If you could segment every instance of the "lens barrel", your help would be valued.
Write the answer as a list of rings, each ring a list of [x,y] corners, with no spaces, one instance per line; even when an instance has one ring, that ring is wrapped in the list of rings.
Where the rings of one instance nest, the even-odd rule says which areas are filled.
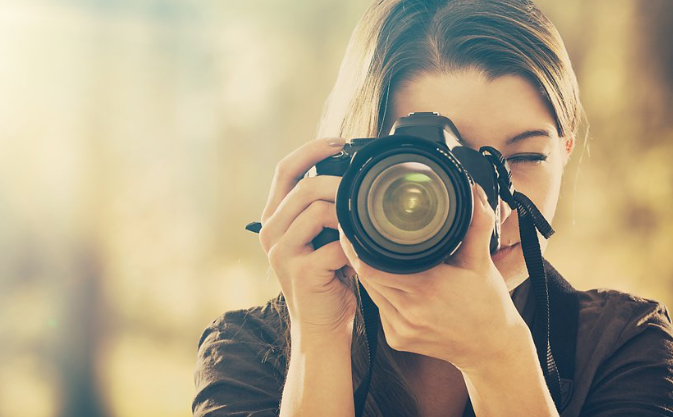
[[[458,248],[471,222],[473,207],[470,176],[445,145],[418,137],[396,134],[374,140],[362,148],[354,155],[348,168],[343,175],[336,199],[338,221],[360,257],[366,263],[380,270],[398,274],[419,272],[430,268],[442,262]]]

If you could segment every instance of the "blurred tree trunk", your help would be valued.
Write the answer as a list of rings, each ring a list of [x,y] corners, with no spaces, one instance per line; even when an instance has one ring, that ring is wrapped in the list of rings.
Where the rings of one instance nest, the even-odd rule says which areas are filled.
[[[641,97],[641,114],[648,116],[642,122],[647,123],[646,128],[655,132],[663,132],[673,126],[673,49],[670,44],[673,39],[673,1],[667,0],[650,0],[638,2],[638,9],[639,13],[637,25],[639,37],[637,55],[638,61],[633,64],[633,76],[646,79],[651,83],[645,95]],[[659,142],[661,138],[649,137],[652,142]]]
[[[73,274],[73,279],[67,280],[67,287],[64,292],[64,322],[69,325],[63,326],[62,345],[59,362],[60,372],[63,383],[63,404],[60,417],[103,417],[107,416],[101,397],[100,381],[97,374],[96,358],[104,327],[102,321],[101,307],[103,298],[100,285],[102,277],[99,258],[87,247],[76,256]]]

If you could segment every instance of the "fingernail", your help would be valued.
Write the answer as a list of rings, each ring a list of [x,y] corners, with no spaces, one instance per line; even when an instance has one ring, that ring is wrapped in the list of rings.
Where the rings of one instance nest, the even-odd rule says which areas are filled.
[[[477,189],[477,194],[482,206],[486,207],[489,206],[488,199],[486,194],[482,187],[478,184],[474,184]]]
[[[324,139],[330,147],[343,147],[345,144],[345,140],[344,138],[336,137],[331,137],[329,138],[324,138]]]

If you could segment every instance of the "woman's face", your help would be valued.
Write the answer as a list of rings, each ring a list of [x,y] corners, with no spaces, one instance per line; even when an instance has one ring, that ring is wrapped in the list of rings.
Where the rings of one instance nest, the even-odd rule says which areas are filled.
[[[392,94],[385,125],[389,129],[395,120],[412,112],[433,111],[450,118],[456,126],[466,146],[475,149],[488,145],[497,148],[510,163],[514,188],[529,197],[551,223],[557,203],[563,170],[572,148],[573,139],[559,138],[554,118],[538,90],[529,82],[520,76],[506,75],[489,81],[480,71],[470,70],[464,72],[422,74],[401,84]],[[492,256],[494,263],[503,276],[510,292],[528,277],[521,248],[517,214],[507,209],[503,211],[501,235],[501,250]],[[543,253],[547,242],[543,237],[540,241]]]

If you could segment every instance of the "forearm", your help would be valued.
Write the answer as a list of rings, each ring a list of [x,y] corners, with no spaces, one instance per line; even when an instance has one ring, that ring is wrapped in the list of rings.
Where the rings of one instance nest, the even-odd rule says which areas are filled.
[[[521,329],[513,333],[514,341],[511,346],[516,346],[509,358],[495,357],[491,365],[463,373],[471,401],[477,417],[489,417],[493,416],[504,417],[508,416],[517,417],[523,415],[534,417],[559,417],[545,382],[533,341],[528,329]]]
[[[308,416],[343,417],[354,416],[354,411],[351,364],[351,338],[349,334],[331,337],[308,337],[304,335],[292,333],[291,342],[291,354],[287,376],[282,396],[280,417]]]

